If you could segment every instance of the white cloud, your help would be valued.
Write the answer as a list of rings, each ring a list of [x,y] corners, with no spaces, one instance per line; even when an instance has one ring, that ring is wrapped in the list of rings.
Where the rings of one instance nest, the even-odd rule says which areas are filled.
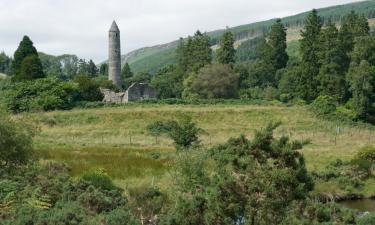
[[[67,53],[76,54],[80,57],[94,59],[97,63],[107,58],[107,32],[114,18],[117,22],[121,31],[122,45],[122,53],[138,48],[168,42],[193,33],[198,29],[208,31],[224,28],[230,26],[240,25],[267,19],[286,16],[315,8],[347,3],[355,0],[278,0],[169,0],[39,0],[0,0],[0,51],[4,50],[7,54],[12,55],[23,35],[29,35],[38,50],[51,54],[58,55]]]

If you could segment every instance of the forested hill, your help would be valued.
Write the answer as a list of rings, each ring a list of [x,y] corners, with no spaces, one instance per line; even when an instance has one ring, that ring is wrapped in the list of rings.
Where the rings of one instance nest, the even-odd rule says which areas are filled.
[[[174,63],[174,54],[177,43],[177,41],[169,43],[135,50],[123,56],[123,62],[128,62],[134,72],[154,72],[158,69],[168,64]],[[319,14],[323,19],[324,21],[331,20],[336,23],[340,22],[341,18],[352,10],[354,10],[358,13],[365,14],[370,19],[375,17],[375,0],[369,0],[371,1],[366,1],[318,9]],[[236,44],[237,48],[244,41],[263,35],[273,23],[275,19],[259,22],[239,26],[230,28],[234,35],[236,40]],[[283,18],[283,22],[289,28],[289,35],[294,32],[298,34],[298,30],[303,24],[304,19],[308,12],[304,12],[296,15]],[[211,43],[213,46],[217,44],[219,38],[224,31],[225,30],[218,30],[207,33],[211,38]]]

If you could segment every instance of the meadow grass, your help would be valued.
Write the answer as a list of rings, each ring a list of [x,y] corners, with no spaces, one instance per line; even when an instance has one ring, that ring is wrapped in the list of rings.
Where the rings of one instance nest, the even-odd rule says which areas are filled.
[[[163,120],[176,119],[183,114],[191,115],[194,122],[207,132],[201,136],[202,145],[211,146],[222,143],[231,137],[235,137],[243,134],[251,139],[256,130],[266,126],[271,121],[281,121],[282,125],[274,132],[277,137],[284,135],[289,136],[292,140],[310,139],[311,143],[303,148],[302,152],[306,159],[307,166],[310,171],[316,171],[323,170],[328,164],[336,159],[350,160],[359,149],[366,145],[375,144],[375,130],[371,127],[365,128],[355,127],[323,120],[316,117],[303,106],[263,105],[228,105],[224,104],[210,105],[163,105],[153,104],[141,105],[133,104],[118,107],[91,109],[77,109],[69,111],[59,111],[40,113],[26,114],[40,125],[41,131],[35,140],[35,146],[40,157],[45,160],[53,160],[65,162],[72,167],[72,174],[78,176],[85,171],[100,167],[105,169],[118,185],[124,188],[148,185],[152,182],[160,187],[168,188],[170,181],[168,177],[168,167],[173,164],[175,153],[173,142],[166,137],[154,137],[147,133],[146,129],[147,125],[157,120]],[[369,185],[371,188],[375,182],[371,181]],[[337,127],[341,128],[337,135]]]

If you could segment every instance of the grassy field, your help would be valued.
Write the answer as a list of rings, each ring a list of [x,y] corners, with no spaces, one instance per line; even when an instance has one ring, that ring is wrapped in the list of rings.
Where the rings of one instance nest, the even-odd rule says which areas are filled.
[[[318,119],[305,108],[297,106],[289,107],[281,105],[222,105],[126,105],[118,107],[93,109],[78,109],[70,111],[60,111],[43,113],[25,114],[39,123],[41,130],[40,134],[36,137],[36,150],[43,160],[53,160],[65,162],[71,166],[73,175],[80,175],[82,172],[100,167],[105,169],[118,185],[126,189],[134,187],[150,185],[152,182],[164,189],[168,188],[170,184],[168,167],[173,164],[175,153],[173,143],[166,137],[153,137],[147,133],[146,126],[156,120],[163,120],[174,119],[183,114],[190,114],[199,127],[203,128],[208,133],[200,137],[203,144],[209,146],[225,142],[229,138],[244,134],[251,139],[255,130],[264,127],[269,121],[281,121],[282,125],[276,130],[276,136],[287,135],[294,139],[311,139],[311,144],[307,145],[302,151],[306,158],[308,169],[312,171],[322,170],[325,166],[335,159],[350,160],[355,153],[363,146],[375,143],[375,129],[367,128],[352,127]],[[368,189],[374,187],[375,182],[373,179],[363,193],[370,194]],[[340,133],[336,134],[337,126],[340,126]]]

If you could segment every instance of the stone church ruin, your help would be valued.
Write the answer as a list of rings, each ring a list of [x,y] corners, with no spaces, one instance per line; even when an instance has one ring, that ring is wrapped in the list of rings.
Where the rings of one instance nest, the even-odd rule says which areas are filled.
[[[122,88],[121,69],[121,50],[120,35],[120,31],[115,21],[114,20],[109,31],[109,46],[108,69],[108,79],[117,87],[121,89]],[[156,98],[156,92],[154,88],[145,83],[134,83],[124,92],[116,92],[109,89],[101,89],[104,96],[103,102],[110,103],[125,103],[147,99]]]

